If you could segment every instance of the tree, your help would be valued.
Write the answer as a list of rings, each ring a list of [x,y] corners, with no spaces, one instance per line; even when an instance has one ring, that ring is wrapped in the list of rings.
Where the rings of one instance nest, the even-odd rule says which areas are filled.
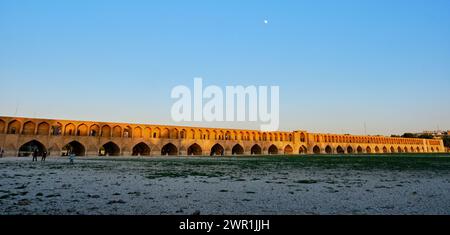
[[[407,138],[417,138],[417,136],[415,134],[411,133],[405,133],[400,137]]]
[[[450,136],[449,135],[445,135],[443,138],[443,142],[444,146],[450,148]]]
[[[433,139],[433,136],[430,134],[422,134],[418,136],[418,138],[429,139]]]

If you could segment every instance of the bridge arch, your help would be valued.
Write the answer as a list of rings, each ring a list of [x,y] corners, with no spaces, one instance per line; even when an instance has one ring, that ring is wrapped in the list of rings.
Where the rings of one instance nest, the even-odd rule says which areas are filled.
[[[202,155],[202,148],[197,143],[193,143],[195,144],[190,145],[188,149],[187,150],[187,154],[190,155]]]
[[[257,144],[256,144],[252,146],[251,150],[251,154],[261,154],[262,152],[262,151],[261,147]]]
[[[344,149],[340,146],[338,146],[336,150],[338,154],[344,154],[345,153]]]
[[[398,153],[402,153],[403,152],[401,147],[399,146],[398,145],[397,151]]]
[[[348,146],[347,149],[347,153],[349,154],[353,154],[353,150],[354,151],[352,147],[353,146]]]
[[[61,154],[62,156],[66,156],[72,153],[76,155],[77,156],[85,156],[86,152],[84,145],[77,141],[71,141],[62,148]]]
[[[150,148],[146,143],[142,142],[141,142],[137,144],[132,148],[132,156],[149,156],[150,154],[151,149]]]
[[[366,149],[366,153],[371,153],[372,151],[372,150],[369,145],[368,147],[367,145]]]
[[[220,156],[224,155],[224,150],[223,146],[217,143],[216,144],[212,146],[210,153],[210,156]]]
[[[313,153],[316,154],[320,154],[321,152],[320,147],[316,145],[313,147]]]
[[[303,145],[299,148],[299,154],[307,154],[307,147]]]
[[[292,154],[293,153],[293,149],[290,145],[286,145],[284,149],[284,154]]]
[[[3,134],[5,130],[6,124],[6,122],[1,119],[0,120],[0,134]]]
[[[106,125],[102,126],[101,132],[101,136],[104,137],[109,137],[107,138],[111,137],[111,127],[109,125]]]
[[[19,134],[21,131],[21,122],[18,121],[18,120],[14,120],[12,121],[8,124],[7,133],[10,134]]]
[[[100,147],[99,152],[99,156],[119,156],[120,154],[120,147],[116,144],[113,142],[111,141],[104,144],[104,145]]]
[[[395,149],[392,145],[390,148],[390,151],[391,153],[395,153]]]
[[[375,153],[380,153],[380,150],[378,146],[375,146]]]
[[[244,148],[239,144],[235,144],[232,149],[232,155],[240,155],[244,154]]]
[[[169,143],[165,145],[164,145],[161,150],[161,155],[178,155],[178,149],[174,144],[170,143]]]
[[[46,122],[43,122],[39,123],[39,124],[37,128],[37,135],[49,135],[50,129],[50,125]]]
[[[363,152],[363,150],[361,146],[358,146],[357,148],[357,152],[358,154],[362,154]]]
[[[383,153],[388,153],[388,150],[386,146],[383,146]]]
[[[32,140],[23,144],[19,147],[19,151],[18,155],[19,157],[24,156],[29,156],[31,155],[33,151],[37,150],[38,152],[38,154],[43,154],[42,153],[47,151],[47,148],[40,142],[36,140]]]
[[[36,127],[35,123],[31,121],[28,121],[24,123],[22,130],[22,134],[27,135],[34,135],[35,127]]]
[[[278,154],[278,148],[274,145],[272,144],[268,149],[268,154]]]
[[[325,152],[328,154],[331,154],[332,153],[332,149],[328,144],[325,148]]]

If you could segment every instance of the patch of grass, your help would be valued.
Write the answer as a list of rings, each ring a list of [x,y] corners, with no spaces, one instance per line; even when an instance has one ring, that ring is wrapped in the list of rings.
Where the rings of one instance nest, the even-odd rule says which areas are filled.
[[[317,180],[307,179],[305,180],[298,180],[294,181],[295,183],[304,184],[314,184],[318,182]]]

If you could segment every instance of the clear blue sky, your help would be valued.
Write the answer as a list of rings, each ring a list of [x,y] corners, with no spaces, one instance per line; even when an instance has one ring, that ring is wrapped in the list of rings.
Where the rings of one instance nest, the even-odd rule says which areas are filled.
[[[416,1],[412,0],[296,1],[105,1],[30,1],[0,0],[0,115],[7,115],[147,123],[173,124],[170,115],[170,90],[177,85],[192,85],[194,77],[203,77],[206,84],[224,85],[280,85],[281,98],[281,130],[301,129],[318,132],[363,134],[365,121],[368,134],[394,134],[434,129],[450,129],[450,0]],[[196,123],[203,126],[257,127],[247,123]]]

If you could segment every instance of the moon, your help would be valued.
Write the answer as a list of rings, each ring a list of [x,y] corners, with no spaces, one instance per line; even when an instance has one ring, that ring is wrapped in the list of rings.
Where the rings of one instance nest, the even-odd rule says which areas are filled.
[[[266,18],[264,21],[264,24],[268,24],[268,20]]]

